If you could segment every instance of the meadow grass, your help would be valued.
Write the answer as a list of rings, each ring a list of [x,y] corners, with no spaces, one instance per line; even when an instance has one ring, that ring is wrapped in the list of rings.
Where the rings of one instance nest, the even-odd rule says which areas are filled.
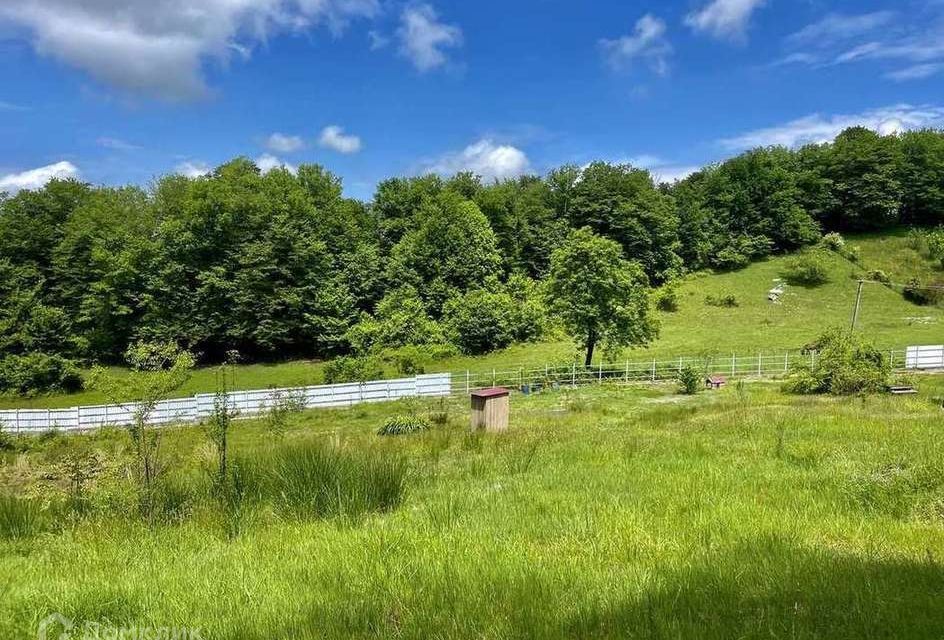
[[[860,247],[861,260],[854,264],[836,254],[828,254],[829,282],[817,287],[788,286],[779,304],[770,304],[766,294],[783,275],[791,256],[776,256],[730,273],[701,273],[688,276],[679,286],[679,310],[657,313],[662,327],[659,338],[647,347],[612,354],[597,353],[596,361],[606,358],[617,361],[694,356],[770,353],[799,348],[814,340],[828,327],[849,325],[856,296],[856,280],[872,269],[882,269],[896,281],[905,282],[914,275],[924,279],[943,275],[939,266],[911,247],[905,230],[847,237],[847,245]],[[866,286],[857,329],[883,349],[903,347],[914,344],[940,344],[944,308],[918,306],[906,301],[898,292],[877,284]],[[533,344],[518,344],[504,350],[479,357],[455,356],[427,365],[427,371],[479,371],[582,361],[572,341],[560,338]],[[285,363],[238,365],[233,386],[238,389],[258,389],[322,384],[324,380],[322,361],[293,361]],[[52,408],[105,402],[104,397],[94,389],[72,394],[57,394],[28,399],[0,395],[0,408]],[[216,390],[216,368],[198,368],[189,382],[178,393],[179,397]],[[718,307],[705,304],[706,297],[721,297],[731,294],[737,299],[738,307]],[[120,376],[124,370],[113,367],[112,372]],[[397,375],[391,367],[386,374]]]
[[[595,638],[604,637],[717,638],[939,638],[944,617],[944,412],[944,380],[922,376],[917,397],[814,398],[784,396],[775,384],[732,385],[722,391],[681,397],[672,385],[636,388],[611,385],[514,397],[509,434],[469,434],[465,401],[453,400],[446,423],[413,435],[385,439],[374,434],[384,419],[405,409],[393,404],[294,415],[283,442],[275,444],[256,421],[238,422],[232,436],[233,453],[261,463],[292,450],[303,498],[332,472],[305,471],[337,464],[302,460],[327,448],[365,460],[398,460],[405,470],[397,500],[352,519],[325,512],[301,518],[256,505],[257,516],[232,539],[197,514],[176,524],[153,527],[122,517],[87,518],[64,530],[0,544],[0,637],[32,637],[37,621],[52,611],[109,625],[199,627],[204,638]],[[69,440],[27,443],[26,452],[4,454],[0,482],[19,482],[23,493],[67,445],[117,455],[124,445],[119,433],[101,433]],[[166,431],[164,449],[177,474],[198,473],[207,454],[199,428]],[[443,411],[432,401],[419,411]]]

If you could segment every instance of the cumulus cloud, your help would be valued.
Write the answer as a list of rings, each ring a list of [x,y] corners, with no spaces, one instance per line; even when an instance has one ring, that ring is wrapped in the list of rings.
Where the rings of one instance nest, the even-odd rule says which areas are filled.
[[[513,146],[499,144],[486,137],[470,145],[461,151],[446,154],[428,165],[426,169],[433,172],[448,175],[466,171],[472,172],[487,180],[511,178],[530,172],[530,162],[525,152]]]
[[[324,128],[319,137],[319,143],[322,147],[330,149],[343,154],[351,154],[360,151],[362,147],[361,139],[355,135],[345,134],[343,129],[336,125],[331,125]]]
[[[33,190],[41,188],[52,179],[66,179],[79,177],[79,169],[69,161],[61,161],[56,163],[17,173],[0,176],[0,192],[15,193],[21,190]]]
[[[304,32],[322,23],[337,33],[353,18],[374,16],[380,11],[379,0],[203,0],[197,4],[189,0],[127,0],[119,5],[101,0],[22,0],[0,4],[0,21],[22,27],[37,52],[84,71],[97,80],[125,91],[170,100],[190,100],[208,94],[202,67],[209,58],[226,63],[234,52],[244,56],[250,55],[254,45],[273,33],[281,31]]]
[[[721,145],[733,150],[739,150],[776,145],[795,147],[810,143],[820,143],[832,141],[840,132],[849,127],[862,126],[886,135],[908,130],[944,126],[944,107],[934,106],[914,106],[902,104],[884,108],[866,111],[858,114],[830,115],[814,114],[772,127],[754,130],[736,137],[722,140]]]
[[[287,135],[277,132],[270,135],[267,139],[265,145],[270,150],[277,153],[292,153],[302,149],[304,146],[304,142],[302,138],[294,135]]]
[[[211,168],[206,163],[199,161],[185,161],[178,164],[174,169],[174,173],[182,175],[191,178],[197,178],[207,175],[211,172]]]
[[[647,13],[636,22],[633,33],[616,39],[604,39],[600,41],[600,45],[610,65],[616,68],[622,68],[637,59],[646,60],[651,69],[660,75],[664,75],[669,71],[668,58],[672,52],[672,48],[665,36],[666,30],[666,25],[664,21]]]
[[[459,27],[441,22],[434,8],[430,4],[408,5],[402,12],[397,35],[400,45],[400,53],[409,59],[418,71],[425,72],[443,66],[450,60],[443,49],[460,47],[463,42],[463,34]]]
[[[273,155],[269,154],[264,154],[255,159],[255,163],[262,173],[266,174],[275,169],[280,168],[285,169],[292,173],[296,173],[298,168],[293,165],[285,162]]]
[[[685,24],[694,30],[700,32],[705,32],[715,37],[729,39],[740,39],[744,37],[751,18],[754,12],[766,3],[766,0],[712,0],[709,4],[687,15],[685,19]]]

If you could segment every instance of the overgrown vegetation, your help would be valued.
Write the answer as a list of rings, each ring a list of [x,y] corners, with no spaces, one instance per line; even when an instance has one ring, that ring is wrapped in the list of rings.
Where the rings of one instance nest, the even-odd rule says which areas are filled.
[[[801,394],[822,394],[845,395],[880,392],[886,389],[891,371],[891,366],[886,356],[875,348],[872,344],[854,334],[835,329],[821,336],[816,344],[816,360],[814,365],[802,368],[793,374],[785,387],[790,392]]]
[[[704,377],[699,370],[689,364],[688,366],[682,367],[678,374],[678,382],[679,390],[682,394],[689,395],[693,395],[697,393],[704,382]]]

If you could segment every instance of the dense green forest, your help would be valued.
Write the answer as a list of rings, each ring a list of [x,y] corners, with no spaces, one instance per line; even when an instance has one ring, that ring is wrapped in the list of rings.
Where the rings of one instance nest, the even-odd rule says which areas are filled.
[[[556,305],[547,296],[549,274],[566,270],[564,245],[588,241],[584,228],[620,247],[622,268],[647,287],[661,285],[689,271],[737,269],[769,254],[787,252],[819,241],[825,232],[881,229],[905,224],[928,227],[944,224],[944,132],[919,130],[889,137],[853,127],[828,144],[752,150],[671,185],[658,185],[645,169],[599,162],[584,167],[564,166],[546,174],[487,184],[471,174],[393,178],[380,183],[370,203],[343,197],[340,179],[317,165],[262,173],[249,159],[237,158],[204,177],[165,176],[149,187],[96,187],[74,181],[52,181],[44,189],[0,197],[0,387],[14,389],[77,385],[76,365],[120,362],[129,346],[137,341],[174,342],[207,362],[221,361],[236,351],[244,361],[363,354],[418,347],[478,353],[541,336]],[[605,246],[586,251],[585,255],[609,255]]]

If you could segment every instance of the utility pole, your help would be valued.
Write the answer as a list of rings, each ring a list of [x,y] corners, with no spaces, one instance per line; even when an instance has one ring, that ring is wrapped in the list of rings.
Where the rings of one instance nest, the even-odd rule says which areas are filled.
[[[863,288],[865,281],[861,279],[858,282],[857,291],[851,327],[851,332],[854,332],[859,314],[860,309],[861,299]]]

